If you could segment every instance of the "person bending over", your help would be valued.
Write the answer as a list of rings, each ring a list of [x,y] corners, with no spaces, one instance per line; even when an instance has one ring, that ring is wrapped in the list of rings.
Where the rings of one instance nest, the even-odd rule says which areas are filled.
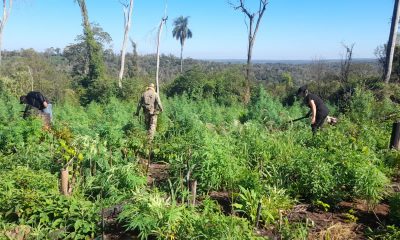
[[[303,97],[304,98],[304,102],[310,109],[310,110],[307,115],[308,116],[312,115],[311,116],[311,128],[314,135],[317,131],[323,124],[329,113],[329,110],[324,103],[322,99],[318,96],[309,92],[307,88],[307,86],[303,86],[298,89],[297,94],[299,97]]]
[[[26,104],[26,106],[24,111],[23,118],[25,119],[33,114],[33,112],[44,120],[46,126],[49,127],[50,123],[51,121],[52,123],[52,105],[49,101],[42,93],[36,91],[32,91],[25,95],[21,96],[20,99],[20,104]]]

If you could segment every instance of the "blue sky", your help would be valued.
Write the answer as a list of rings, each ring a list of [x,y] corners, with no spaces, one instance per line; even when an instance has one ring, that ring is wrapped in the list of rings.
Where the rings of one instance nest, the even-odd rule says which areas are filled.
[[[387,41],[394,0],[270,0],[260,26],[253,51],[253,59],[266,60],[284,60],[339,59],[343,51],[342,43],[349,44],[355,43],[354,50],[354,58],[373,58],[375,48]],[[243,14],[233,10],[226,0],[135,0],[130,35],[137,42],[139,54],[155,53],[156,47],[157,27],[164,12],[164,7],[166,2],[168,19],[166,27],[163,31],[161,42],[161,53],[180,55],[180,43],[172,37],[172,20],[182,15],[190,16],[189,27],[193,33],[193,38],[187,41],[184,50],[184,57],[207,59],[245,59],[247,48],[247,32]],[[23,48],[33,48],[40,51],[50,47],[62,48],[74,42],[76,36],[82,33],[81,18],[79,7],[73,0],[15,0],[12,12],[4,31],[3,42],[3,49],[16,50]],[[90,21],[98,23],[113,39],[113,49],[118,53],[122,43],[123,33],[123,18],[122,7],[118,0],[86,0]],[[246,4],[257,6],[257,0],[247,0]]]

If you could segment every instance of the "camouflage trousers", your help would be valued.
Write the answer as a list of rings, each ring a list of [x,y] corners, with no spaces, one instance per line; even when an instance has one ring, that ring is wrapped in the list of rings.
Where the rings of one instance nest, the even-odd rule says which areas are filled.
[[[148,136],[149,140],[153,140],[156,131],[157,123],[157,114],[144,113],[145,118],[145,122],[146,128],[148,132]]]

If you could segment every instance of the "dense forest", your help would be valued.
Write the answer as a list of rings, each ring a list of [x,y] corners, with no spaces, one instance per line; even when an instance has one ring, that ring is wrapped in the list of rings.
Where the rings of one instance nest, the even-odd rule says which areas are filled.
[[[386,45],[377,47],[377,59],[352,59],[353,46],[344,46],[344,56],[338,60],[319,59],[295,62],[253,62],[251,66],[244,60],[202,60],[161,55],[159,61],[159,94],[165,110],[159,114],[155,138],[149,141],[143,114],[135,116],[137,105],[143,92],[150,83],[156,83],[157,54],[139,55],[135,43],[131,42],[131,51],[126,54],[123,76],[119,85],[121,57],[110,48],[112,37],[97,24],[91,24],[83,18],[83,34],[76,37],[76,41],[63,49],[49,48],[42,52],[31,49],[13,51],[3,50],[0,68],[0,239],[400,239],[400,146],[390,146],[393,123],[400,119],[400,50],[395,47],[390,81],[384,82]],[[329,115],[338,118],[337,124],[325,124],[315,135],[311,131],[309,119],[294,121],[308,112],[308,107],[295,92],[303,85],[323,99],[329,109]],[[41,119],[34,116],[23,118],[24,105],[18,97],[32,91],[40,91],[52,102],[54,119],[49,129]],[[85,0],[78,1],[84,17]],[[182,17],[175,21],[177,25],[188,20]]]
[[[43,52],[37,52],[32,49],[22,49],[18,51],[4,51],[3,55],[5,59],[3,65],[1,66],[5,84],[13,85],[15,94],[20,95],[33,88],[46,93],[52,100],[57,102],[64,99],[65,89],[75,90],[76,79],[84,73],[87,60],[82,52],[82,46],[78,43],[69,46],[62,51],[60,49],[50,48]],[[304,84],[321,83],[340,81],[343,64],[341,60],[324,60],[320,59],[310,61],[263,63],[253,63],[254,83],[275,86],[286,82],[289,78],[292,83],[297,86]],[[139,55],[134,52],[127,54],[126,85],[138,84],[143,78],[147,82],[153,80],[156,70],[156,55]],[[234,60],[207,60],[185,59],[185,71],[196,69],[210,74],[226,71],[233,69],[244,72],[245,64]],[[358,78],[367,79],[376,77],[383,73],[378,60],[360,60],[354,59],[350,71],[351,78]],[[172,55],[160,55],[160,81],[163,86],[167,85],[179,76],[180,59]],[[104,61],[107,68],[107,73],[111,86],[118,74],[119,68],[119,55],[114,53],[110,48],[103,51]],[[117,94],[116,89],[113,94]]]

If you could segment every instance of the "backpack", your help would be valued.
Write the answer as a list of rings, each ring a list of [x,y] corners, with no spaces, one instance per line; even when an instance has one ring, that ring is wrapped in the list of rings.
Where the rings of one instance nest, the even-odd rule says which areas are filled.
[[[154,110],[155,94],[144,94],[144,104],[143,106],[147,111],[152,112]]]

